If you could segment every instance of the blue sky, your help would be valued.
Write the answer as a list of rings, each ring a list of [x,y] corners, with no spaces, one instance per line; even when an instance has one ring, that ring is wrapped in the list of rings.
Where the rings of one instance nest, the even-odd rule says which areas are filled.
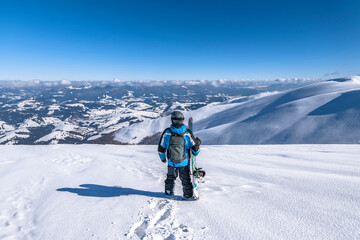
[[[116,77],[125,80],[230,79],[320,78],[360,74],[360,0],[267,1],[263,0],[233,1],[168,0],[164,1],[151,0],[106,1],[52,1],[22,1],[0,0],[0,79],[12,79],[29,80],[33,79],[50,80],[68,79],[73,80],[111,80]]]

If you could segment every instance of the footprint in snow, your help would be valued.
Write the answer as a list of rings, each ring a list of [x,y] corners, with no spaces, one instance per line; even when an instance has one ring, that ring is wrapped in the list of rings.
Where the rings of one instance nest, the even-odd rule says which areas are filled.
[[[176,202],[166,199],[165,200],[151,199],[149,202],[148,209],[147,209],[140,213],[140,221],[137,222],[130,228],[129,233],[125,235],[130,239],[169,239],[193,239],[193,231],[188,227],[182,224],[178,224],[176,221],[176,216],[175,216],[177,209]]]

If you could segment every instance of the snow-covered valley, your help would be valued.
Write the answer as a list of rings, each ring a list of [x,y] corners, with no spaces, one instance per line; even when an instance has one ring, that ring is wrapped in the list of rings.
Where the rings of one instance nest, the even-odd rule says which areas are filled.
[[[162,194],[166,175],[166,166],[157,158],[157,146],[63,145],[53,146],[0,146],[1,155],[0,160],[0,239],[360,239],[360,150],[359,145],[259,145],[203,146],[197,164],[208,172],[199,188],[201,196],[199,201],[181,201],[167,198]],[[178,179],[175,194],[182,195],[181,186]]]
[[[116,143],[113,139],[113,133],[134,123],[141,122],[147,119],[153,119],[168,115],[174,110],[188,111],[198,109],[204,106],[217,104],[232,101],[241,101],[252,95],[266,92],[281,91],[310,84],[321,80],[299,79],[266,81],[228,81],[222,80],[208,81],[204,80],[184,81],[68,81],[0,81],[0,144],[16,145],[31,144],[67,144],[94,143],[103,144]]]

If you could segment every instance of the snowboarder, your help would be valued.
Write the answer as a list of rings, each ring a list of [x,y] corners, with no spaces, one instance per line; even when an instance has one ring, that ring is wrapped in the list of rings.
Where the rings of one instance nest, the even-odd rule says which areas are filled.
[[[171,126],[164,131],[160,139],[158,150],[159,156],[163,163],[168,163],[168,169],[167,178],[165,181],[165,195],[174,195],[174,183],[178,175],[180,175],[180,179],[183,187],[183,194],[184,198],[188,199],[193,197],[193,188],[190,176],[190,150],[195,156],[199,154],[201,141],[198,137],[195,138],[192,132],[183,124],[184,116],[180,111],[174,111],[171,115]]]

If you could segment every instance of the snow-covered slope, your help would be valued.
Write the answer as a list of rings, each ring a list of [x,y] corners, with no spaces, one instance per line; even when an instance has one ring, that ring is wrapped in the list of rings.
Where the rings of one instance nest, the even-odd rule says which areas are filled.
[[[240,101],[249,96],[260,93],[272,91],[280,91],[310,84],[321,80],[299,79],[286,80],[280,79],[272,81],[221,80],[215,81],[198,80],[194,81],[121,81],[117,80],[113,82],[99,81],[22,81],[0,81],[0,144],[64,144],[99,143],[104,144],[113,142],[113,133],[122,128],[147,119],[152,119],[169,114],[175,109],[185,111],[198,109],[209,104],[231,101]]]
[[[277,239],[360,239],[359,227],[360,223],[360,150],[359,145],[285,145],[253,146],[204,146],[198,158],[198,164],[206,169],[207,175],[199,187],[201,196],[200,200],[191,202],[168,199],[162,194],[167,167],[158,159],[156,146],[57,145],[55,146],[0,146],[1,157],[0,162],[0,239]],[[178,179],[175,194],[181,195],[181,187]]]
[[[215,106],[207,106],[195,111],[185,113],[186,117],[193,116],[195,122],[194,126],[195,134],[202,138],[205,144],[266,144],[297,143],[360,143],[360,76],[351,78],[335,79],[310,85],[281,93],[255,97],[245,102],[219,105]],[[166,128],[170,122],[169,117],[165,117],[154,120],[145,121],[141,123],[132,125],[117,132],[115,140],[126,143],[140,143],[146,137],[156,134]]]

